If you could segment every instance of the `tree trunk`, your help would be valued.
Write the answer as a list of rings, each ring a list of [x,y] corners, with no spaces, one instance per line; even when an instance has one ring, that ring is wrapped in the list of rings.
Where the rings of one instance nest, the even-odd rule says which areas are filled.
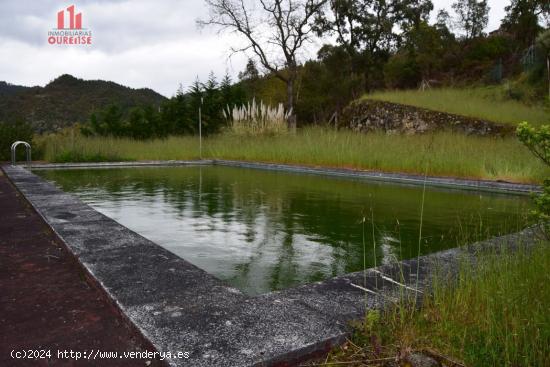
[[[294,81],[295,81],[293,77],[290,77],[287,81],[287,111],[291,111],[288,120],[288,126],[293,132],[296,128],[296,117],[294,109]]]

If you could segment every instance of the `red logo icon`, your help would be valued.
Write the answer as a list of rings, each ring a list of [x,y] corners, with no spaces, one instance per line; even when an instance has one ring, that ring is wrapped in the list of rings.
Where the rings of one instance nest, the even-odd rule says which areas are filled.
[[[71,4],[66,10],[69,16],[69,27],[66,29],[82,29],[82,13],[75,14],[75,6]],[[62,10],[57,13],[57,29],[65,29],[65,10]]]
[[[92,45],[92,32],[90,29],[82,27],[82,19],[83,17],[81,12],[76,13],[74,4],[65,9],[57,12],[57,28],[54,28],[49,31],[47,40],[50,45]]]

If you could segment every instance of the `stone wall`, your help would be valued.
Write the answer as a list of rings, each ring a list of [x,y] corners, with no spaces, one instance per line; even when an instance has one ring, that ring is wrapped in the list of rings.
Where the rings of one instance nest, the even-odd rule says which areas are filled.
[[[344,109],[342,116],[339,122],[339,127],[348,128],[358,132],[383,131],[389,134],[418,134],[440,130],[460,131],[467,134],[480,135],[506,135],[513,134],[515,130],[514,126],[499,124],[485,120],[429,110],[412,106],[397,104],[388,102],[364,99],[352,103]]]

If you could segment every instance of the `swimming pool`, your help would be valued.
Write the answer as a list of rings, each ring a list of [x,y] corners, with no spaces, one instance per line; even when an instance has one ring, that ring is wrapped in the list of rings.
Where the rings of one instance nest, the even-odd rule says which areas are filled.
[[[401,259],[405,259],[520,230],[528,224],[525,214],[531,206],[529,197],[483,192],[426,188],[425,195],[422,186],[409,186],[369,181],[220,166],[189,166],[185,167],[160,167],[60,170],[36,170],[37,174],[75,195],[95,209],[248,294],[254,295],[321,280]],[[422,236],[419,240],[421,217],[422,221]]]

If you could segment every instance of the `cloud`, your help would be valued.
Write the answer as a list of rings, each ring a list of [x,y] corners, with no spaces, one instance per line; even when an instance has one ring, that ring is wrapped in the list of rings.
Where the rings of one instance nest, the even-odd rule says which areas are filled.
[[[213,29],[197,30],[195,20],[209,16],[203,0],[81,0],[77,1],[41,0],[0,0],[0,79],[16,84],[29,85],[44,85],[61,74],[68,73],[82,78],[111,80],[134,88],[149,87],[167,96],[176,92],[179,82],[188,87],[198,75],[203,81],[212,70],[219,78],[227,71],[235,78],[239,71],[243,70],[247,58],[243,55],[237,55],[229,59],[229,49],[242,41],[235,35],[229,34],[218,35]],[[73,3],[77,12],[82,12],[84,27],[92,30],[93,42],[92,46],[78,45],[48,45],[47,32],[56,26],[56,13]],[[491,9],[491,29],[496,28],[502,17],[504,4],[499,0],[490,0]],[[435,10],[442,7],[450,8],[451,0],[434,0]],[[305,54],[313,57],[321,43],[311,44]]]
[[[178,40],[184,44],[200,36],[195,24],[196,18],[205,12],[201,1],[166,0],[162,2],[142,0],[125,1],[89,4],[81,7],[87,18],[90,25],[93,29],[97,43],[97,47],[111,51],[120,51],[130,48],[156,44],[160,40],[164,42]]]
[[[487,28],[488,32],[499,28],[501,21],[504,17],[505,14],[504,7],[510,4],[510,0],[489,0],[488,4],[490,8],[489,15],[489,23]],[[434,10],[431,15],[433,20],[435,20],[435,17],[439,9],[447,9],[451,15],[452,13],[451,5],[457,0],[432,0],[434,6]]]
[[[241,55],[229,62],[223,54],[224,40],[205,38],[209,48],[204,47],[205,39],[198,39],[183,43],[178,40],[159,42],[153,45],[136,46],[113,54],[99,49],[88,49],[84,47],[68,47],[58,48],[49,45],[37,46],[15,41],[0,39],[0,69],[5,76],[17,75],[17,83],[25,85],[43,85],[65,72],[84,79],[100,79],[111,80],[121,84],[136,88],[150,87],[167,96],[174,94],[180,82],[187,87],[198,75],[203,81],[211,70],[220,77],[227,71],[235,75],[246,61]],[[15,58],[25,62],[12,62]],[[214,65],[212,60],[219,60]],[[0,73],[0,80],[4,77]],[[232,63],[238,66],[232,67]]]
[[[25,7],[17,2],[9,2],[7,8],[2,4],[0,25],[0,80],[6,80],[12,83],[27,85],[44,85],[64,72],[86,79],[106,79],[136,88],[149,87],[169,97],[177,90],[179,83],[188,86],[199,76],[203,81],[212,70],[219,78],[228,71],[234,78],[244,67],[246,59],[242,54],[230,58],[228,45],[240,42],[234,35],[218,35],[212,30],[198,30],[195,23],[197,18],[207,13],[202,1],[183,1],[170,0],[161,2],[140,0],[126,1],[89,1],[76,4],[76,11],[83,13],[83,27],[92,30],[93,42],[92,46],[52,45],[47,44],[47,32],[56,26],[56,13],[67,6],[58,2],[46,1],[38,6]],[[15,15],[10,18],[6,12],[11,12]]]

